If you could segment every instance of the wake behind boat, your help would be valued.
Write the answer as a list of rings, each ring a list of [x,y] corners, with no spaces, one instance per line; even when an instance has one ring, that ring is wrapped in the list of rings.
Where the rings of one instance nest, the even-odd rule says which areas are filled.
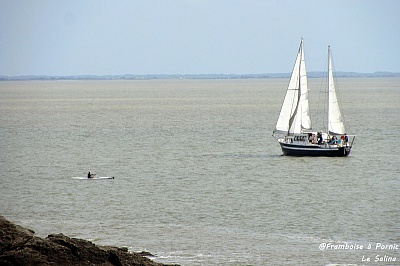
[[[299,156],[323,156],[340,157],[349,155],[356,135],[347,135],[345,129],[337,98],[333,77],[332,68],[330,46],[328,46],[328,82],[327,87],[328,99],[327,132],[322,131],[318,132],[312,130],[309,108],[308,96],[307,77],[304,56],[303,39],[301,42],[290,81],[277,123],[273,133],[281,147],[282,151],[284,155]]]

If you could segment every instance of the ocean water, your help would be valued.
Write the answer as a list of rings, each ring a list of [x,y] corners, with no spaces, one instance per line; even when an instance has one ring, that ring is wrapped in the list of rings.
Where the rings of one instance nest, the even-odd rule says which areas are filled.
[[[341,102],[348,133],[357,135],[351,155],[345,158],[282,157],[280,147],[272,135],[289,79],[209,80],[84,81],[0,81],[0,214],[12,221],[32,229],[41,237],[56,233],[90,240],[99,245],[127,246],[132,252],[146,250],[156,255],[154,261],[187,265],[400,265],[400,155],[397,143],[400,136],[400,78],[347,78],[338,80]],[[309,78],[311,116],[321,114],[316,103],[320,98],[321,80]],[[100,176],[114,176],[115,180],[77,180],[70,177],[87,175],[88,170]],[[313,118],[316,130],[324,125]]]

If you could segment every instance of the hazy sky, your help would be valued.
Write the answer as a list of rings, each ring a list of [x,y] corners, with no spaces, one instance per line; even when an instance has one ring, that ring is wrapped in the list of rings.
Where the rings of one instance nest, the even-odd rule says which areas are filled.
[[[301,37],[304,38],[307,70],[317,71],[326,69],[327,45],[331,45],[335,71],[371,72],[380,71],[400,72],[400,0],[345,0],[341,1],[309,0],[272,1],[262,0],[170,0],[110,1],[0,0],[0,75],[70,75],[93,74],[97,75],[112,74],[204,74],[209,73],[240,74],[291,72]]]

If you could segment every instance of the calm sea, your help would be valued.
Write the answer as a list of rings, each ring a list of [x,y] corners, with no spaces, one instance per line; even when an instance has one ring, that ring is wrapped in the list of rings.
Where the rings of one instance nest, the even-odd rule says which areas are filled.
[[[400,265],[400,156],[398,142],[400,135],[400,78],[395,78],[338,79],[341,102],[348,133],[357,135],[351,155],[345,158],[297,158],[281,156],[281,149],[272,135],[289,79],[100,81],[48,81],[0,82],[0,214],[14,222],[32,229],[40,236],[57,233],[90,240],[99,245],[127,246],[132,251],[148,251],[156,255],[155,261],[185,265]],[[321,80],[309,79],[311,116],[322,115],[317,110]],[[70,177],[86,175],[89,170],[100,176],[115,176],[115,180],[77,180]]]

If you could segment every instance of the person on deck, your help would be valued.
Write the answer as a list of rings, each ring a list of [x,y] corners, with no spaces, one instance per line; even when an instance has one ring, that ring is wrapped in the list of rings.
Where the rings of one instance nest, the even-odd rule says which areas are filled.
[[[335,144],[336,144],[337,140],[336,136],[332,136],[331,140],[329,142],[330,145]]]
[[[319,132],[317,134],[317,140],[319,145],[322,144],[323,140],[322,134],[323,133]]]
[[[93,177],[90,172],[89,170],[87,178],[92,178]]]

